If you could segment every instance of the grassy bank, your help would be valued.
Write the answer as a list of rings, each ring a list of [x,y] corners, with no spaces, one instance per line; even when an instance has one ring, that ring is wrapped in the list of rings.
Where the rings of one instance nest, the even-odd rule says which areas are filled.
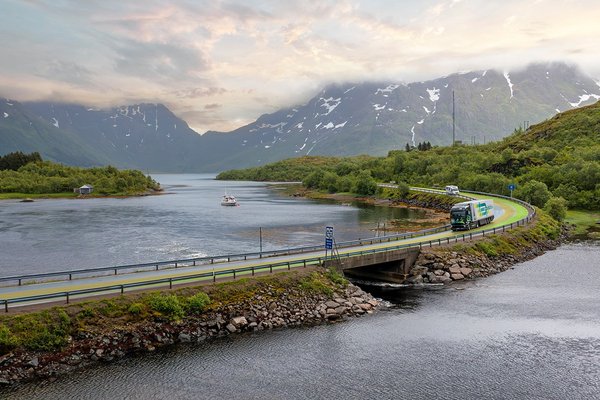
[[[574,210],[568,210],[565,222],[573,225],[572,235],[577,238],[586,239],[590,238],[595,239],[600,239],[600,211]]]
[[[89,301],[66,306],[59,306],[39,311],[0,316],[0,355],[13,351],[59,351],[69,344],[75,337],[100,335],[115,329],[133,329],[144,322],[156,320],[175,323],[187,319],[200,317],[205,313],[215,312],[246,302],[251,302],[257,293],[261,292],[261,301],[268,303],[289,295],[292,288],[302,296],[324,295],[332,296],[335,290],[347,286],[347,281],[335,271],[308,269],[306,270],[278,273],[267,276],[196,287],[188,287],[175,290],[125,295],[109,299]]]

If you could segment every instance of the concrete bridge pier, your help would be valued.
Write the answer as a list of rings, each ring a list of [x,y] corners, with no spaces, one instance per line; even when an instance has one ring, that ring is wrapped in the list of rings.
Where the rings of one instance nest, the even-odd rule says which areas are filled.
[[[419,248],[410,248],[385,252],[373,253],[346,258],[336,259],[326,261],[324,265],[328,267],[331,266],[344,273],[345,276],[357,279],[375,281],[380,281],[394,283],[404,283],[409,276],[409,273],[415,262],[420,252]]]

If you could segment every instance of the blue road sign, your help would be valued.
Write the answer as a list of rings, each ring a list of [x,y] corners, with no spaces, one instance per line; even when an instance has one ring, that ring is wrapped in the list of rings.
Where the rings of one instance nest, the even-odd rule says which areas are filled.
[[[328,249],[332,249],[333,247],[333,239],[326,239],[325,242],[325,248]]]
[[[509,184],[508,187],[508,189],[512,191],[515,190],[516,186],[515,184]]]

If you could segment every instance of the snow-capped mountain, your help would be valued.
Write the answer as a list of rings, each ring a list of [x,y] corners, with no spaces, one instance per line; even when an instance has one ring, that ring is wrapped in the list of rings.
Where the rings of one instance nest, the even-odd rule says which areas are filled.
[[[194,149],[200,147],[200,136],[188,126],[186,122],[178,118],[162,104],[139,104],[103,110],[78,105],[43,102],[24,103],[27,108],[61,130],[76,133],[97,152],[111,159],[113,164],[120,167],[136,168],[157,171],[183,171],[194,165]]]
[[[429,81],[406,84],[390,82],[334,85],[329,86],[305,104],[262,116],[255,122],[231,132],[227,137],[230,144],[229,151],[238,154],[237,159],[246,161],[245,165],[260,164],[284,158],[305,155],[354,155],[360,153],[382,155],[392,149],[403,149],[407,143],[415,145],[419,142],[428,141],[435,145],[449,145],[452,141],[453,91],[454,99],[456,140],[469,144],[499,139],[512,133],[514,129],[539,122],[559,112],[591,103],[600,99],[600,84],[573,67],[561,63],[532,65],[521,71],[505,72],[491,70],[459,73]]]
[[[36,151],[42,153],[44,159],[56,161],[71,165],[90,166],[107,164],[112,161],[101,153],[94,151],[80,135],[59,129],[33,113],[17,101],[9,99],[0,99],[0,156],[15,151],[21,151],[28,153]]]
[[[508,135],[517,128],[540,122],[559,112],[592,103],[600,99],[600,83],[582,73],[575,67],[560,63],[531,65],[519,71],[479,71],[458,73],[433,80],[406,84],[398,82],[331,84],[304,104],[263,115],[254,122],[227,133],[209,132],[201,136],[161,104],[140,104],[101,110],[79,105],[44,102],[32,102],[19,105],[23,118],[17,119],[13,106],[0,102],[0,155],[14,150],[39,151],[44,157],[70,164],[84,165],[101,163],[156,172],[211,172],[259,165],[286,158],[307,155],[324,155],[345,156],[361,154],[382,155],[393,149],[404,149],[407,143],[429,142],[435,145],[449,145],[452,140],[453,92],[454,100],[456,140],[468,144],[496,140]]]

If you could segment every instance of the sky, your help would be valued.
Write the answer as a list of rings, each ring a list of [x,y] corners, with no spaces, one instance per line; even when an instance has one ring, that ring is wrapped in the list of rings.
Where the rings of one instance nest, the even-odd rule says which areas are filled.
[[[402,83],[433,79],[460,71],[495,69],[505,71],[522,68],[532,62],[562,61],[577,65],[594,78],[600,78],[600,0],[307,0],[301,1],[207,0],[141,1],[105,0],[0,0],[0,96],[22,101],[47,100],[78,103],[93,107],[108,107],[142,103],[163,103],[200,134],[208,130],[229,131],[256,120],[260,115],[307,102],[327,84],[370,81]]]

